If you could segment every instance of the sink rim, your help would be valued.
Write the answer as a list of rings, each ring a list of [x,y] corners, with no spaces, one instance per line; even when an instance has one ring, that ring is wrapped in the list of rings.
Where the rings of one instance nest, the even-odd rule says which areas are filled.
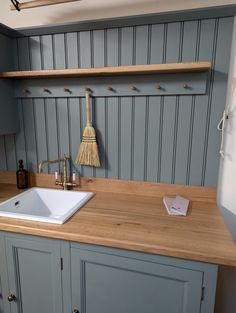
[[[13,218],[19,220],[27,220],[33,222],[39,222],[55,224],[63,224],[78,211],[96,194],[94,192],[86,191],[63,190],[56,189],[52,188],[36,187],[32,187],[0,203],[0,217],[7,218]],[[15,212],[9,212],[2,210],[1,211],[1,207],[11,201],[17,200],[24,195],[34,191],[37,193],[37,190],[45,190],[50,192],[50,191],[58,193],[69,193],[67,194],[76,193],[80,193],[78,194],[84,193],[85,195],[82,199],[77,201],[71,208],[64,213],[60,215],[57,217],[49,217],[37,215],[33,215],[25,213]]]

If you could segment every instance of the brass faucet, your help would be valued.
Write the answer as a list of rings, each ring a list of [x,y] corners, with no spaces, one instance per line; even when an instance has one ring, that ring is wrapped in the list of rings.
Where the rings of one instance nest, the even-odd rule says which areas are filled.
[[[70,158],[68,156],[64,155],[64,157],[56,160],[45,160],[40,163],[39,162],[38,171],[40,174],[42,171],[43,166],[47,164],[51,164],[58,163],[62,162],[63,164],[63,179],[62,181],[58,181],[56,177],[55,184],[58,185],[63,186],[63,190],[68,190],[68,187],[73,187],[77,186],[75,182],[70,182],[67,178],[67,162]]]

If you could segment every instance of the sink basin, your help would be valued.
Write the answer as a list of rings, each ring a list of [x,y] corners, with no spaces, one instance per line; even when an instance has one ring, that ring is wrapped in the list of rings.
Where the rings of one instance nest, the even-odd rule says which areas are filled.
[[[62,224],[74,214],[78,210],[93,196],[93,192],[81,192],[71,191],[57,190],[42,188],[32,188],[4,202],[0,203],[0,216],[27,220],[51,223]]]

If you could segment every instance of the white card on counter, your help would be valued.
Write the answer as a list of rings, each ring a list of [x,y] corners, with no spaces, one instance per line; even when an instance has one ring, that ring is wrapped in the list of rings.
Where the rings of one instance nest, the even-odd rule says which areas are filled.
[[[180,196],[176,196],[175,198],[163,197],[163,201],[169,215],[181,215],[186,216],[187,214],[188,207],[189,203],[189,200],[184,198]]]

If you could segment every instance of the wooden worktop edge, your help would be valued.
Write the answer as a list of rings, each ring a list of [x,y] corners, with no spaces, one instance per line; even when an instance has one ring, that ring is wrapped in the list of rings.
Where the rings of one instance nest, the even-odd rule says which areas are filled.
[[[124,240],[114,240],[114,238],[91,236],[87,235],[66,233],[58,231],[46,229],[40,229],[32,228],[14,224],[10,225],[0,223],[0,227],[1,231],[4,231],[22,234],[38,236],[62,240],[70,240],[68,241],[104,246],[114,248],[125,249],[138,252],[149,253],[179,258],[194,261],[210,263],[221,265],[236,266],[235,258],[231,259],[222,258],[222,257],[214,255],[209,255],[209,251],[205,253],[194,252],[194,250],[189,251],[185,250],[176,249],[164,246],[160,246],[137,242]]]

